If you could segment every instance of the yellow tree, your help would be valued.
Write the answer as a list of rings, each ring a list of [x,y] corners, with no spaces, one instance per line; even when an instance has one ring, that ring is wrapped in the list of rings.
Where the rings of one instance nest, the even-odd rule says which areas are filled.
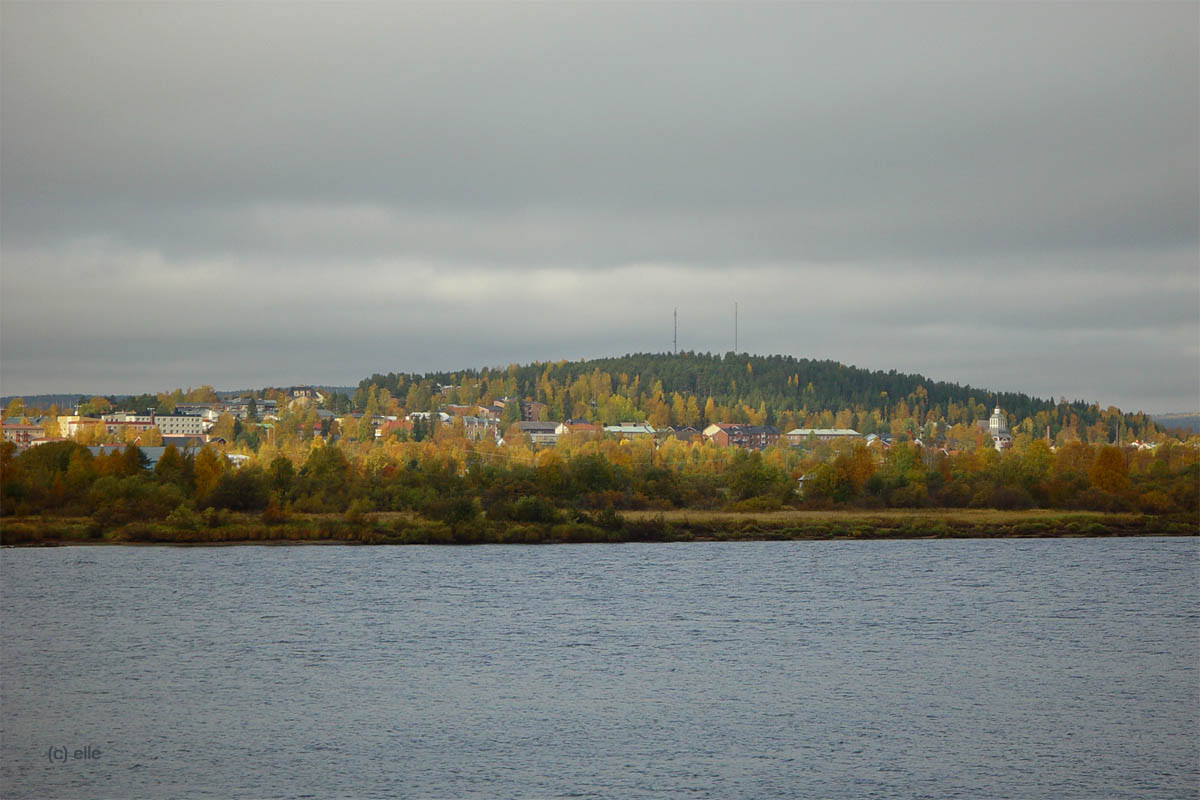
[[[1126,461],[1123,453],[1119,448],[1111,446],[1101,446],[1096,454],[1088,474],[1090,483],[1095,487],[1111,493],[1116,493],[1128,488],[1129,484]]]
[[[210,447],[206,446],[196,456],[195,464],[196,498],[201,499],[206,498],[215,488],[223,471],[225,459],[219,455]]]

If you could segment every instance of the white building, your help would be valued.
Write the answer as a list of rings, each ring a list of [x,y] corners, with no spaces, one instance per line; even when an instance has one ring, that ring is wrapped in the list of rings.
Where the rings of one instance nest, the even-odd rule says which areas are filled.
[[[213,425],[213,421],[197,416],[174,414],[176,415],[157,415],[153,418],[154,422],[163,436],[203,436]]]
[[[997,451],[1012,447],[1012,439],[1004,414],[999,406],[996,406],[988,422],[988,429]]]

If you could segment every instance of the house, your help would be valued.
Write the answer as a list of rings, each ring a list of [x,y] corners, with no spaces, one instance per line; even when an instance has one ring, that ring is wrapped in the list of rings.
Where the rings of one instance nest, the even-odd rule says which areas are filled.
[[[659,429],[658,433],[667,438],[673,436],[677,441],[689,443],[697,440],[701,438],[702,434],[700,430],[692,426],[670,426],[665,428]]]
[[[227,403],[223,407],[224,411],[232,414],[235,418],[244,420],[249,418],[251,398],[238,398],[237,400]],[[277,402],[272,399],[261,399],[253,398],[256,415],[261,418],[269,414],[275,414],[277,410]]]
[[[291,396],[295,399],[307,399],[323,403],[329,398],[325,393],[313,387],[307,386],[294,386],[289,389]]]
[[[656,432],[654,428],[645,422],[638,423],[634,422],[622,422],[616,425],[605,425],[603,429],[606,436],[613,436],[620,439],[630,439],[653,438]]]
[[[215,422],[222,412],[222,408],[221,404],[215,403],[177,403],[173,415],[195,416],[207,419]]]
[[[779,438],[779,431],[773,426],[760,426],[732,423],[714,423],[705,428],[702,434],[705,440],[722,447],[733,446],[756,450],[762,450],[774,444]]]
[[[499,435],[499,425],[498,420],[475,416],[462,416],[463,434],[466,438],[477,440],[488,438],[496,439]]]
[[[786,435],[789,444],[793,446],[803,445],[809,441],[810,437],[816,437],[817,441],[847,440],[861,438],[861,434],[853,429],[817,429],[797,428],[789,431]]]
[[[542,416],[547,408],[547,405],[543,403],[530,401],[528,402],[521,402],[520,407],[522,421],[536,421]]]
[[[891,436],[880,436],[872,433],[865,436],[865,443],[868,448],[876,448],[880,450],[887,450],[891,447],[893,440]]]
[[[203,447],[209,437],[205,436],[162,436],[163,446],[174,445],[181,453],[192,452]]]
[[[3,441],[13,442],[18,452],[28,449],[34,441],[44,438],[45,424],[45,418],[41,417],[30,418],[24,417],[13,417],[2,420],[3,433]]]
[[[406,419],[410,422],[414,422],[418,420],[430,421],[435,417],[440,423],[445,424],[449,423],[453,419],[450,415],[444,412],[414,412],[407,414]]]
[[[555,432],[560,436],[572,433],[594,434],[603,432],[602,426],[583,419],[569,419],[559,424]]]
[[[553,446],[557,440],[557,432],[558,423],[542,421],[522,421],[517,423],[521,432],[529,436],[532,444],[536,446]]]

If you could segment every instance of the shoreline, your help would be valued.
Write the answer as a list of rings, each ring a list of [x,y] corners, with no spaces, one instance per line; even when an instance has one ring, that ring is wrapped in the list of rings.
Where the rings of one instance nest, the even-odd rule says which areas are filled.
[[[415,543],[388,542],[372,543],[334,539],[314,540],[283,539],[180,542],[150,542],[55,540],[0,545],[0,549],[29,549],[66,547],[197,548],[244,547],[248,546],[273,547],[339,546],[352,547],[407,547],[411,546],[456,547],[499,546],[530,547],[564,545],[601,544],[619,545],[628,544],[674,544],[728,542],[743,543],[773,541],[821,542],[878,541],[1002,540],[1013,541],[1040,539],[1087,539],[1184,538],[1200,536],[1198,533],[1149,533],[1088,534],[1067,533],[1042,535],[910,536],[852,536],[782,538],[774,537],[746,538],[696,538],[685,540],[630,540],[565,542],[561,541],[521,542]]]
[[[403,512],[354,515],[316,514],[264,520],[261,515],[224,513],[212,516],[205,524],[172,525],[163,520],[126,522],[102,526],[90,518],[6,518],[0,525],[0,545],[10,547],[125,545],[134,546],[341,545],[430,544],[438,545],[754,541],[851,541],[874,540],[1081,538],[1166,536],[1173,537],[1200,536],[1200,519],[1192,515],[1107,514],[1091,512],[1056,512],[941,509],[933,510],[726,512],[686,510],[588,514],[584,512],[540,522],[477,519],[453,522],[438,521]]]

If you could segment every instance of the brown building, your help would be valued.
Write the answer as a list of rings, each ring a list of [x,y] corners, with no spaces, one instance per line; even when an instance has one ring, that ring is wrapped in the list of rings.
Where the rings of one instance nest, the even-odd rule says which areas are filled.
[[[715,423],[705,428],[702,434],[707,441],[711,441],[718,446],[733,446],[756,450],[761,450],[774,444],[780,436],[779,431],[773,426],[758,426],[745,424],[727,423]]]

